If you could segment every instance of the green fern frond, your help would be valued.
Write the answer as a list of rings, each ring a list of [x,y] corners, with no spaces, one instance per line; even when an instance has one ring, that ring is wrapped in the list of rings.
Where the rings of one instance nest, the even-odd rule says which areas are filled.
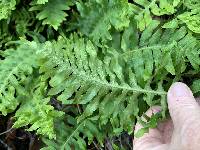
[[[184,5],[188,8],[188,11],[187,11],[183,13],[176,17],[179,19],[179,20],[186,24],[188,28],[192,31],[196,33],[200,33],[199,24],[200,26],[200,14],[199,10],[200,12],[199,6],[200,8],[200,1],[197,0],[193,1],[187,0]]]
[[[11,20],[15,22],[16,26],[16,31],[18,35],[18,36],[23,37],[25,37],[25,33],[26,34],[28,33],[30,29],[29,28],[39,23],[36,23],[35,17],[36,13],[34,12],[32,12],[28,11],[28,8],[23,7],[19,9],[14,11],[11,17]],[[35,30],[37,33],[37,28]]]
[[[33,68],[36,67],[37,62],[36,61],[35,49],[31,47],[34,46],[35,42],[32,42],[28,43],[24,40],[22,45],[21,43],[20,45],[17,49],[17,50],[12,49],[2,52],[2,56],[6,58],[3,60],[1,60],[0,67],[1,72],[0,79],[0,111],[1,111],[3,115],[7,115],[9,113],[14,111],[19,104],[21,102],[15,98],[15,95],[23,95],[25,89],[23,88],[24,84],[29,77],[32,73],[33,72]]]
[[[47,0],[37,0],[37,4],[44,4],[49,1]]]
[[[138,113],[141,109],[138,105],[139,101],[144,101],[150,106],[161,103],[163,110],[166,110],[166,93],[162,84],[167,77],[168,74],[175,75],[178,81],[181,77],[181,75],[185,70],[188,62],[190,62],[194,69],[198,70],[200,65],[199,54],[199,45],[197,40],[183,27],[177,30],[173,29],[162,31],[161,29],[157,29],[159,22],[154,20],[141,35],[138,45],[134,50],[126,52],[122,54],[112,49],[102,51],[108,51],[108,55],[100,59],[98,56],[98,50],[90,41],[77,37],[77,35],[72,35],[69,39],[59,38],[58,42],[46,42],[42,51],[39,52],[42,57],[40,66],[40,71],[43,75],[44,80],[50,79],[49,83],[51,87],[48,94],[50,95],[58,95],[57,99],[61,101],[64,104],[81,104],[86,106],[82,115],[78,118],[78,122],[94,114],[98,114],[100,124],[103,125],[109,122],[112,124],[115,134],[122,131],[122,128],[132,133],[132,125],[134,121],[134,117],[138,117]],[[157,84],[152,87],[155,82]],[[173,79],[169,82],[172,83]]]
[[[12,41],[12,39],[15,37],[13,37],[11,32],[10,34],[9,27],[6,20],[1,20],[0,23],[0,49],[4,49],[3,48],[7,42]]]
[[[192,86],[191,87],[194,93],[199,93],[200,91],[200,79],[196,80],[194,80]]]
[[[199,24],[200,26],[200,12],[199,14],[200,8],[199,10],[200,5],[200,1],[196,0],[186,0],[183,4],[183,8],[184,6],[186,10],[182,13],[177,16],[172,20],[171,20],[164,25],[163,27],[166,28],[174,28],[178,27],[178,25],[186,24],[186,25],[192,32],[196,33],[200,33]]]
[[[72,0],[47,0],[49,1],[44,4],[38,4],[32,3],[33,6],[30,9],[30,11],[39,11],[39,12],[36,17],[37,18],[40,20],[43,20],[43,25],[47,24],[51,26],[55,29],[57,30],[61,23],[65,20],[66,20],[66,16],[68,16],[65,10],[69,10],[70,8],[74,3]]]
[[[36,49],[37,51],[37,46],[36,42],[29,42],[25,40],[22,40],[16,43],[20,45],[15,49],[17,50],[11,49],[4,51],[1,55],[6,59],[1,60],[0,67],[1,72],[0,79],[0,111],[3,115],[7,115],[9,113],[16,111],[15,116],[14,115],[15,121],[13,127],[17,128],[29,125],[32,126],[27,130],[32,131],[37,131],[37,134],[47,135],[50,139],[56,137],[54,131],[54,118],[59,117],[64,113],[56,111],[51,105],[47,105],[50,99],[45,97],[45,84],[39,80],[37,71],[36,70],[38,67]],[[20,107],[17,109],[18,105]]]
[[[142,34],[137,47],[134,48],[136,50],[128,51],[123,54],[124,58],[131,62],[130,66],[133,66],[135,70],[139,72],[137,80],[142,80],[143,77],[143,81],[147,80],[153,76],[152,72],[154,67],[159,68],[159,72],[162,72],[160,67],[164,68],[173,75],[184,73],[186,65],[185,63],[190,62],[194,69],[198,70],[200,65],[199,54],[200,54],[199,47],[200,46],[197,39],[184,27],[177,29],[167,29],[163,31],[157,28],[160,22],[153,21]],[[146,64],[138,60],[138,55],[147,60]],[[162,74],[163,79],[165,74]],[[166,54],[163,57],[162,54]],[[152,63],[154,60],[155,64]]]
[[[176,12],[176,8],[179,4],[182,1],[178,0],[150,0],[152,1],[144,0],[134,0],[134,2],[132,5],[132,6],[134,9],[135,15],[136,13],[135,19],[137,20],[138,28],[142,31],[151,23],[153,16],[151,15],[158,16],[167,15],[171,15],[175,13]],[[135,6],[134,4],[135,2]]]
[[[131,14],[131,8],[129,5],[127,0],[92,0],[94,1],[82,2],[77,2],[77,8],[80,13],[79,22],[79,28],[81,32],[85,34],[91,38],[96,42],[99,42],[99,40],[105,41],[108,40],[112,40],[110,33],[111,27],[113,26],[116,30],[120,31],[125,28],[129,26],[129,18]]]
[[[36,131],[37,134],[48,136],[49,139],[56,138],[56,135],[54,131],[54,122],[55,118],[63,116],[63,112],[54,110],[54,107],[48,104],[50,100],[50,98],[45,98],[45,87],[46,85],[38,79],[37,81],[37,78],[33,78],[33,80],[30,87],[26,89],[27,91],[25,96],[21,97],[21,104],[19,108],[16,112],[14,117],[16,121],[14,123],[13,127],[16,128],[31,125],[27,130],[30,131]]]
[[[60,121],[55,124],[56,130],[56,134],[59,135],[56,140],[57,141],[52,141],[48,139],[43,139],[44,143],[48,146],[41,149],[42,150],[58,150],[56,149],[65,150],[75,149],[74,150],[86,149],[88,144],[91,144],[94,138],[96,138],[99,142],[103,141],[103,137],[104,133],[101,133],[104,131],[99,130],[97,124],[89,118],[88,119],[83,121],[78,124],[76,123],[76,119],[71,116],[67,115],[65,121]],[[85,141],[89,140],[88,141],[88,142]],[[100,143],[101,145],[103,144],[101,143]],[[82,136],[80,135],[83,134]]]
[[[135,78],[139,72],[132,72],[132,70],[128,70],[127,74],[128,78],[124,79],[123,67],[118,60],[116,53],[110,57],[106,57],[101,61],[97,56],[97,50],[91,42],[80,38],[75,35],[68,39],[59,38],[58,42],[49,43],[48,41],[44,46],[43,51],[40,51],[40,56],[43,56],[40,66],[40,72],[44,74],[43,79],[50,79],[49,83],[51,87],[48,94],[51,95],[60,95],[56,98],[64,104],[88,104],[82,116],[79,117],[78,121],[84,120],[84,118],[91,116],[95,111],[99,110],[100,124],[106,124],[108,120],[111,120],[113,127],[117,128],[120,126],[129,131],[132,132],[133,117],[138,115],[139,108],[138,107],[138,97],[142,96],[147,101],[149,105],[154,105],[156,101],[154,101],[154,96],[158,96],[164,100],[166,93],[161,86],[159,86],[153,90],[148,84],[140,86]],[[130,118],[129,122],[126,118]],[[120,120],[117,119],[119,115]]]
[[[11,12],[11,11],[15,9],[16,1],[17,0],[1,0],[0,3],[0,20],[5,19],[6,19],[10,16]]]

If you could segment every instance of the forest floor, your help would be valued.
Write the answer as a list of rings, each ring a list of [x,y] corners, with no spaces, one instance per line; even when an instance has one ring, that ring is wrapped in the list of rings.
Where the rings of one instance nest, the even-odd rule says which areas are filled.
[[[29,132],[24,129],[26,128],[12,129],[13,122],[12,115],[12,114],[9,116],[5,116],[7,117],[1,116],[0,117],[0,150],[39,150],[42,146],[43,145],[41,141],[38,136],[36,136],[34,132]],[[98,146],[99,145],[95,143],[95,141],[90,145],[88,146],[88,150],[114,150],[112,144],[113,143],[115,143],[120,149],[125,150],[131,150],[132,148],[132,137],[130,136],[126,133],[122,133],[120,136],[111,138],[107,138],[105,141],[104,146],[103,148]]]

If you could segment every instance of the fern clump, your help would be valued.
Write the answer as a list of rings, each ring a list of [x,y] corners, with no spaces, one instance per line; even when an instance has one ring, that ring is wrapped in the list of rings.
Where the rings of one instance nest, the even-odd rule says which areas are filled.
[[[182,1],[178,0],[136,0],[132,1],[122,0],[81,0],[77,1],[65,0],[34,0],[28,1],[12,0],[8,1],[0,1],[0,46],[1,50],[0,77],[0,111],[3,116],[11,116],[14,120],[11,128],[22,128],[33,134],[37,134],[43,140],[42,149],[67,149],[87,149],[91,146],[104,147],[105,141],[126,132],[131,135],[140,136],[150,128],[156,126],[160,119],[166,118],[167,110],[166,96],[171,83],[178,81],[185,82],[190,86],[196,97],[200,92],[200,80],[199,75],[200,71],[199,10],[199,1],[191,0]],[[132,132],[135,123],[141,121],[141,117],[148,108],[157,104],[162,107],[161,113],[150,118],[150,122],[144,124],[145,128],[136,134]],[[118,142],[114,142],[110,145],[117,149]]]

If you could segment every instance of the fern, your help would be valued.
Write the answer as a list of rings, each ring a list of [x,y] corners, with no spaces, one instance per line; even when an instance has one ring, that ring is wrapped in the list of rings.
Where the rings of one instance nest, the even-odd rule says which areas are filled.
[[[143,1],[138,0],[134,0],[134,3],[138,5],[133,5],[134,10],[136,14],[135,19],[137,20],[138,28],[142,31],[151,23],[153,16],[152,17],[151,13],[156,16],[169,15],[174,14],[176,11],[176,7],[179,5],[180,1],[181,0],[158,0],[160,1],[154,0],[149,1],[147,0],[141,0]]]
[[[35,28],[35,32],[38,32],[39,31],[39,27],[37,28],[38,25],[40,25],[40,23],[36,23],[35,18],[35,13],[33,12],[28,11],[28,8],[21,7],[23,8],[16,10],[15,10],[13,15],[11,16],[11,20],[15,22],[16,24],[16,31],[18,35],[18,36],[23,37],[25,37],[25,34],[29,33],[30,27],[36,26]],[[41,30],[41,27],[40,28]]]
[[[15,9],[16,1],[17,0],[1,0],[0,3],[0,20],[5,19],[6,19],[10,16],[11,12],[11,11]]]
[[[200,67],[199,4],[199,0],[136,0],[132,1],[124,0],[33,0],[26,1],[20,0],[0,0],[0,7],[0,62],[0,112],[6,119],[11,116],[14,120],[12,128],[21,128],[39,136],[45,144],[43,149],[90,149],[93,145],[100,148],[106,145],[107,139],[111,139],[113,149],[124,149],[117,147],[118,143],[115,139],[125,132],[132,134],[135,122],[141,122],[145,128],[135,135],[140,136],[150,128],[155,127],[162,118],[166,118],[167,113],[166,94],[172,82],[181,81],[187,83],[191,88],[196,97],[200,95],[199,77]],[[150,118],[146,123],[141,121],[141,117],[147,109],[155,104],[162,107],[161,113]]]
[[[35,84],[33,84],[28,88],[32,88],[26,90],[30,91],[23,97],[22,98],[23,100],[20,107],[16,112],[14,117],[16,121],[13,126],[15,128],[23,127],[24,126],[31,125],[29,129],[26,130],[30,131],[37,131],[37,134],[49,136],[47,137],[51,139],[53,138],[57,138],[54,132],[54,119],[63,115],[63,113],[55,110],[53,109],[55,108],[47,103],[50,101],[50,98],[45,98],[44,87],[45,86],[44,82],[42,85],[39,80],[37,81],[32,81],[33,83],[35,82]]]
[[[131,14],[131,8],[129,5],[127,0],[124,1],[120,0],[94,0],[86,3],[82,2],[77,2],[77,7],[80,13],[80,16],[78,25],[81,32],[92,38],[94,42],[99,42],[99,40],[105,41],[108,40],[112,40],[110,33],[111,27],[113,26],[116,30],[120,31],[124,28],[129,26],[129,18]]]
[[[38,20],[43,20],[43,25],[47,24],[52,26],[53,28],[57,30],[61,23],[65,20],[67,15],[64,11],[67,10],[69,10],[71,5],[73,5],[73,1],[63,0],[50,0],[46,3],[43,2],[41,5],[41,2],[37,2],[37,4],[33,3],[31,4],[33,5],[30,9],[30,11],[41,11],[37,14],[36,18],[40,19]]]
[[[37,4],[44,4],[49,1],[47,0],[37,0]]]
[[[192,31],[196,33],[200,33],[199,24],[200,24],[199,19],[200,18],[199,9],[200,4],[199,1],[193,1],[188,0],[185,4],[188,9],[189,9],[188,12],[184,12],[184,13],[179,15],[177,18],[184,23],[186,23],[187,27]]]
[[[43,139],[44,143],[49,146],[41,149],[44,150],[50,150],[48,149],[55,150],[59,149],[63,150],[67,150],[72,148],[76,150],[82,149],[86,149],[87,144],[91,144],[95,136],[100,143],[103,139],[103,134],[101,130],[97,128],[97,123],[96,125],[92,118],[90,118],[78,124],[76,123],[76,119],[69,115],[66,115],[67,119],[66,117],[65,121],[60,121],[56,123],[57,135],[59,135],[56,140],[57,141],[52,141],[47,139]],[[81,132],[83,135],[85,136],[81,136]],[[88,143],[86,143],[86,140],[88,140]]]
[[[4,20],[0,21],[1,26],[0,24],[0,36],[1,34],[0,39],[0,48],[2,49],[4,47],[5,43],[6,43],[12,40],[13,38],[12,34],[9,32],[9,26],[8,26],[6,21]]]
[[[133,120],[131,119],[134,115],[137,116],[138,111],[137,104],[138,102],[137,97],[143,93],[145,98],[147,95],[150,106],[154,104],[153,99],[155,95],[160,95],[163,99],[166,93],[161,86],[154,90],[151,89],[149,85],[147,85],[143,88],[137,84],[137,82],[134,78],[135,74],[130,69],[127,75],[129,76],[126,82],[123,74],[123,70],[117,58],[105,57],[103,61],[97,58],[97,53],[96,49],[93,44],[89,41],[84,42],[84,39],[80,39],[75,35],[68,39],[59,39],[59,43],[52,43],[46,42],[44,51],[41,51],[41,56],[44,56],[40,69],[41,73],[44,73],[43,78],[46,79],[51,79],[49,83],[52,88],[50,90],[48,94],[51,95],[60,95],[56,98],[64,104],[85,104],[89,103],[86,108],[82,116],[78,119],[79,121],[83,119],[92,115],[95,111],[99,109],[100,124],[104,124],[111,120],[114,128],[116,122],[116,129],[121,123],[121,127],[123,127],[131,132]],[[123,121],[130,117],[130,122],[125,122]],[[117,115],[121,119],[118,121]],[[127,107],[123,104],[128,103]],[[132,102],[131,99],[135,99]]]
[[[173,75],[184,72],[186,64],[185,63],[189,61],[194,68],[198,70],[199,68],[200,63],[199,56],[200,51],[199,50],[199,45],[198,41],[194,38],[190,32],[187,32],[187,30],[184,26],[178,29],[168,29],[163,32],[161,29],[156,30],[157,26],[158,28],[159,22],[155,21],[153,21],[146,30],[142,33],[141,38],[138,44],[138,47],[135,48],[135,50],[129,51],[124,53],[123,56],[124,55],[126,59],[132,59],[132,63],[134,68],[140,72],[141,72],[138,77],[138,81],[143,76],[143,81],[150,79],[152,76],[152,69],[154,65],[153,63],[152,65],[150,60],[154,60],[155,61],[155,65],[158,69],[159,68],[159,61],[162,60],[162,65],[160,65],[160,66],[164,68]],[[139,64],[142,66],[138,66],[137,57],[139,54],[142,58],[146,58],[147,62],[147,64],[143,63],[145,65]],[[162,57],[162,53],[166,53],[166,56]],[[148,76],[148,72],[150,73]],[[176,66],[173,65],[178,65]],[[177,68],[178,70],[175,69]]]
[[[199,19],[200,18],[199,9],[200,4],[198,0],[186,0],[183,4],[185,8],[186,6],[186,11],[185,11],[177,16],[175,19],[171,20],[164,25],[163,27],[166,28],[176,28],[177,26],[185,23],[189,29],[195,33],[200,33],[199,24],[200,24]]]
[[[199,80],[194,80],[194,81],[191,88],[192,88],[193,92],[196,93],[200,92],[200,85],[199,87],[200,83],[200,80],[198,79]]]
[[[110,51],[110,57],[106,57],[101,60],[97,57],[98,55],[97,50],[91,42],[80,39],[75,35],[68,39],[59,38],[59,42],[51,43],[47,42],[44,47],[46,48],[39,54],[44,57],[40,69],[44,79],[52,79],[49,81],[51,88],[48,94],[51,95],[60,95],[56,98],[64,104],[88,104],[85,109],[84,113],[78,118],[78,122],[97,113],[98,112],[99,119],[101,125],[108,123],[110,121],[114,129],[117,133],[117,128],[121,129],[125,129],[132,133],[132,124],[135,120],[133,118],[138,116],[138,103],[139,99],[143,99],[150,106],[154,105],[160,102],[164,110],[166,109],[165,98],[166,93],[162,87],[162,83],[169,73],[177,76],[177,80],[180,79],[181,75],[185,70],[186,63],[189,61],[195,69],[199,69],[200,62],[198,57],[199,51],[196,39],[183,28],[176,31],[170,30],[163,32],[159,30],[153,34],[152,33],[157,26],[155,22],[144,31],[139,42],[140,48],[123,54],[117,54],[115,50]],[[128,69],[123,69],[123,63],[121,64],[120,58],[123,58],[129,67]],[[156,88],[152,89],[151,83],[157,82]],[[189,41],[191,43],[185,44],[185,41]],[[127,78],[124,78],[124,73],[126,73]],[[170,38],[172,32],[174,36]],[[126,121],[129,117],[130,122]],[[186,51],[182,51],[184,47]],[[190,52],[192,48],[194,52]],[[126,107],[125,103],[129,103]],[[161,98],[154,98],[158,96]]]
[[[1,111],[3,115],[7,115],[9,113],[14,111],[19,104],[20,102],[15,97],[15,92],[19,95],[23,94],[25,90],[23,87],[25,85],[23,85],[32,73],[33,72],[33,68],[36,67],[36,55],[33,54],[35,53],[34,49],[29,46],[29,44],[35,44],[33,43],[28,43],[24,42],[24,44],[20,45],[17,50],[11,49],[6,51],[2,53],[2,56],[6,57],[3,61],[2,59],[0,65],[1,71],[0,80],[0,111]]]
[[[55,138],[53,123],[54,123],[53,119],[63,114],[61,112],[55,111],[53,107],[47,104],[49,102],[49,98],[45,98],[45,92],[44,94],[45,86],[43,82],[43,84],[38,80],[35,72],[34,71],[37,67],[37,57],[35,48],[37,46],[35,42],[30,42],[21,40],[23,41],[18,42],[20,45],[16,50],[12,49],[4,51],[1,55],[6,58],[2,61],[0,66],[1,70],[0,83],[0,110],[4,116],[9,113],[13,112],[17,109],[14,117],[16,121],[12,127],[17,128],[28,125],[33,124],[28,130],[30,131],[37,130],[37,133],[40,134],[46,135],[50,138]],[[20,108],[18,110],[17,108],[20,104]]]

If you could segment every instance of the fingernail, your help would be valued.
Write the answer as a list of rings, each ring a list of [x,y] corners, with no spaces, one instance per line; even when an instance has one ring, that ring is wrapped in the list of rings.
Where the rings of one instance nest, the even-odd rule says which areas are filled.
[[[183,83],[179,82],[175,83],[170,87],[168,94],[170,94],[167,96],[169,96],[172,97],[170,96],[177,97],[192,97],[193,95],[191,91],[188,86]]]

